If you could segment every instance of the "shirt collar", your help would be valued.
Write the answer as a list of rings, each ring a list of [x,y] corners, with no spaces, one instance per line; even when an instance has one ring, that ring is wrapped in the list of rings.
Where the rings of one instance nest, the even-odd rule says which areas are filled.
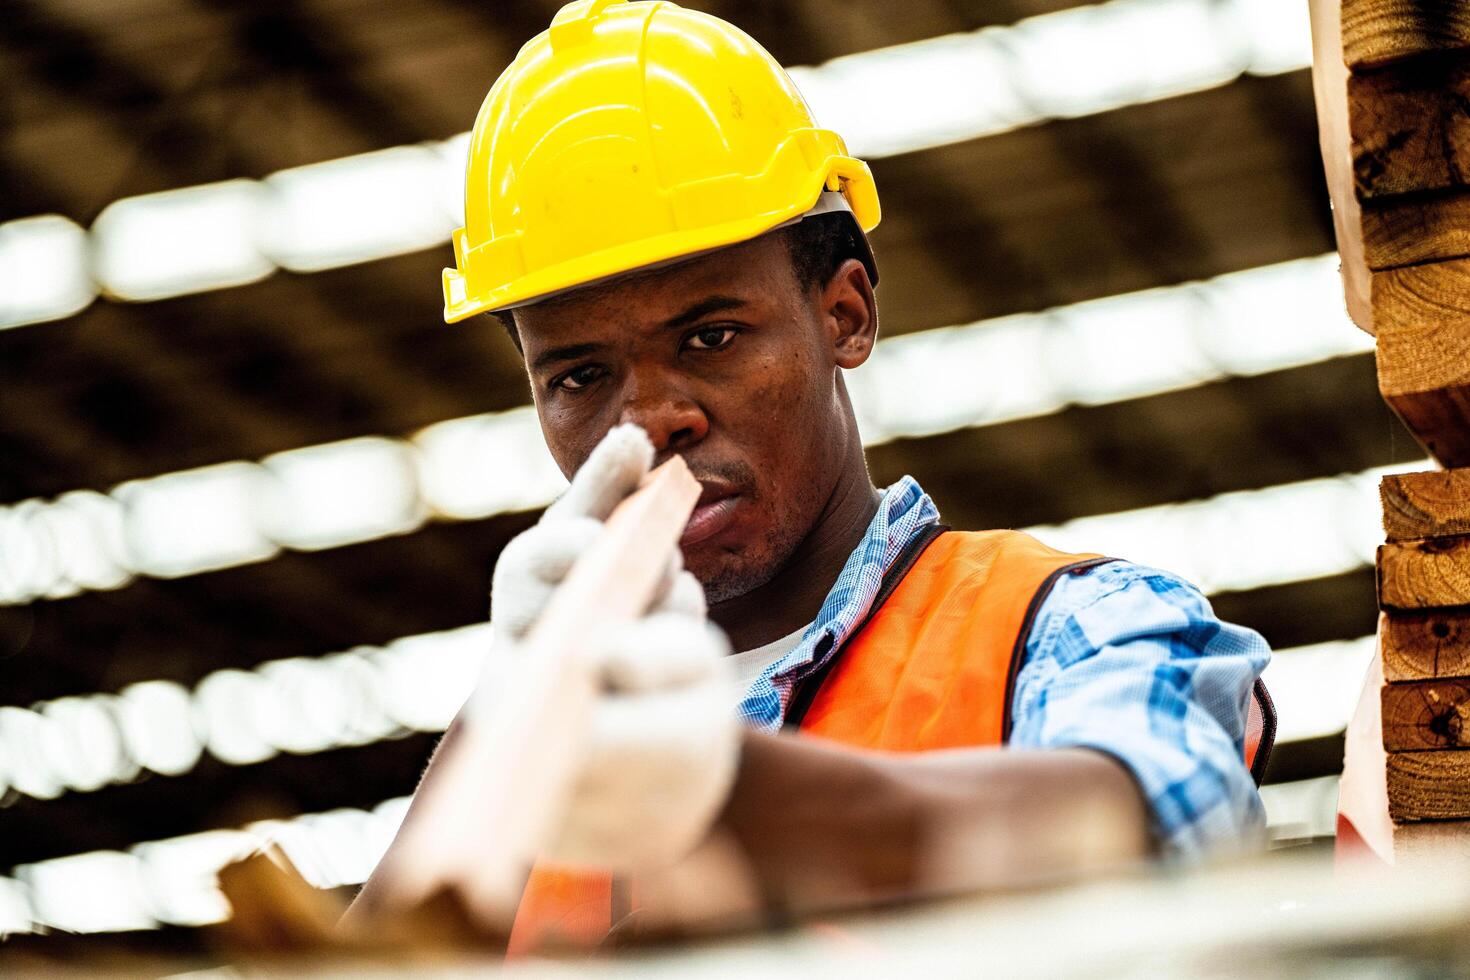
[[[749,726],[770,732],[779,728],[795,683],[816,670],[844,643],[867,614],[881,586],[883,577],[902,551],[925,526],[938,520],[939,514],[932,500],[912,477],[905,476],[884,491],[879,506],[862,539],[847,560],[818,613],[794,649],[766,669],[747,691],[737,711]]]

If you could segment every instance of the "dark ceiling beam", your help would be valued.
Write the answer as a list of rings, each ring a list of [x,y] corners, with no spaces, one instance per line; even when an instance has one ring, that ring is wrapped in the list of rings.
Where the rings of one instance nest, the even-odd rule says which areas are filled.
[[[1212,238],[1194,222],[1194,211],[1182,198],[1194,192],[1192,188],[1173,186],[1163,178],[1176,162],[1168,151],[1141,140],[1139,130],[1122,124],[1111,112],[1090,118],[1090,127],[1040,126],[1037,135],[1050,140],[1051,154],[1068,162],[1076,170],[1090,170],[1092,177],[1091,200],[1103,222],[1117,231],[1109,261],[1151,268],[1161,282],[1182,282],[1194,278],[1193,271],[1211,265]],[[1280,134],[1285,139],[1301,138],[1302,133],[1290,132]],[[1199,126],[1209,126],[1212,120],[1202,116]]]
[[[70,192],[64,212],[85,223],[114,198],[236,177],[258,177],[278,169],[420,140],[442,138],[468,125],[498,65],[458,22],[452,43],[439,43],[433,53],[448,52],[449,60],[427,63],[443,77],[423,86],[395,85],[347,41],[351,35],[328,17],[297,4],[217,3],[201,6],[180,1],[176,11],[157,7],[145,14],[74,5],[65,11],[28,0],[15,0],[0,23],[0,44],[17,66],[4,94],[13,104],[33,106],[32,115],[17,120],[22,127],[104,127],[115,139],[80,160],[69,146],[50,161],[35,147],[25,155],[30,170],[64,178]],[[383,11],[384,20],[423,9],[420,20],[431,21],[438,6],[431,0],[404,0]],[[389,44],[380,57],[403,56]],[[17,135],[11,137],[12,152],[24,145]],[[47,92],[60,98],[56,106],[44,102]]]
[[[509,63],[521,46],[549,27],[553,17],[563,4],[558,0],[518,0],[518,2],[487,4],[477,0],[442,0],[445,4],[453,5],[476,18],[489,35],[493,35],[505,56],[502,66]],[[485,82],[486,93],[494,80],[493,76]]]
[[[1264,776],[1263,786],[1338,775],[1342,773],[1345,744],[1344,733],[1330,735],[1278,745],[1273,751]]]
[[[1375,633],[1378,619],[1374,570],[1370,566],[1338,575],[1240,592],[1219,593],[1210,598],[1212,606],[1221,619],[1249,627],[1262,634],[1275,651],[1333,641],[1355,640]]]
[[[1281,162],[1264,162],[1269,167],[1285,165],[1298,174],[1302,193],[1301,205],[1317,216],[1317,228],[1331,230],[1331,204],[1318,145],[1315,141],[1317,132],[1317,115],[1315,100],[1304,96],[1310,91],[1310,71],[1301,71],[1284,76],[1292,79],[1293,97],[1283,98],[1275,85],[1249,84],[1243,87],[1241,112],[1253,116],[1259,131],[1300,137],[1280,140],[1271,145]]]
[[[1024,19],[1081,6],[1076,0],[941,0],[943,6],[947,8],[964,30],[973,30],[988,26],[1014,23]]]
[[[56,182],[53,174],[25,166],[9,152],[20,129],[17,105],[21,95],[10,79],[18,77],[21,70],[13,53],[0,46],[0,77],[7,79],[7,84],[0,88],[0,222],[47,213],[67,213],[70,202],[62,187]]]
[[[256,820],[282,818],[346,807],[369,809],[384,800],[412,793],[438,737],[430,734],[415,734],[402,738],[304,756],[284,754],[254,766],[229,766],[206,755],[197,767],[181,777],[151,776],[86,794],[67,794],[51,802],[21,797],[0,810],[7,832],[0,836],[0,873],[17,864],[102,849],[121,850],[137,843],[174,837],[209,829],[235,829]]]
[[[1287,483],[1422,459],[1423,453],[1378,395],[1372,354],[1360,354],[1305,367],[1228,380],[1151,397],[1071,410],[1027,420],[890,443],[868,449],[869,467],[879,486],[913,473],[935,498],[946,519],[958,527],[1022,527]],[[965,370],[957,365],[952,376],[935,383],[966,385]]]
[[[163,679],[191,685],[215,669],[252,667],[265,661],[298,656],[316,656],[478,622],[487,616],[490,572],[502,546],[537,517],[530,512],[471,522],[431,524],[412,534],[311,553],[286,552],[270,561],[176,579],[139,579],[121,589],[0,609],[0,704],[22,704],[76,694],[116,691],[136,681]]]
[[[495,324],[480,320],[449,328],[439,316],[438,272],[446,257],[436,251],[308,276],[281,274],[255,286],[135,306],[102,302],[67,322],[0,332],[0,440],[31,447],[32,464],[0,473],[3,502],[84,487],[103,489],[123,480],[234,459],[256,459],[271,452],[366,434],[404,435],[438,420],[520,405],[529,399],[518,355]]]
[[[884,278],[878,290],[885,331],[890,334],[1051,307],[1323,253],[1334,248],[1329,212],[1324,206],[1314,130],[1261,125],[1254,108],[1265,101],[1292,105],[1298,121],[1312,113],[1311,75],[1301,72],[1265,78],[1248,77],[1214,90],[872,162],[884,207],[884,220],[872,237]],[[1124,173],[1105,178],[1086,148],[1113,144],[1156,153],[1161,163],[1146,175]],[[1192,243],[1181,256],[1167,234],[1155,242],[1139,235],[1139,215],[1150,213],[1160,199],[1170,200],[1170,220],[1188,228]],[[969,261],[939,261],[934,256],[961,256]]]
[[[898,4],[887,0],[806,0],[800,4],[783,0],[698,0],[687,4],[730,21],[752,35],[785,66],[812,65],[839,56],[931,38],[940,35],[1011,24],[1025,18],[1081,5],[1077,0],[916,0]]]
[[[300,392],[321,394],[328,387],[320,381],[320,364],[285,358],[269,336],[254,336],[247,356],[214,384],[194,382],[187,367],[193,355],[166,334],[172,311],[167,307],[150,311],[159,329],[122,338],[89,328],[99,319],[110,317],[116,310],[101,306],[85,314],[89,322],[75,323],[67,336],[50,335],[63,349],[56,357],[81,384],[71,391],[47,383],[58,375],[50,370],[30,375],[30,384],[18,385],[9,396],[17,414],[5,427],[24,436],[31,430],[71,427],[89,436],[94,446],[82,457],[58,455],[51,468],[78,488],[106,489],[86,479],[122,453],[129,459],[147,460],[154,444],[188,445],[202,464],[227,461],[221,448],[251,443],[260,432],[289,445],[311,445],[315,424],[304,420],[280,394],[259,383],[260,375],[289,365],[303,383]],[[237,340],[251,335],[249,323],[232,310],[216,327],[234,325]],[[30,487],[20,487],[20,496],[31,496]]]
[[[124,60],[113,55],[101,39],[63,18],[53,7],[31,0],[10,0],[0,21],[0,44],[23,66],[23,76],[7,80],[7,86],[37,85],[63,95],[86,108],[89,117],[110,128],[136,150],[132,169],[150,171],[151,179],[175,187],[217,178],[206,171],[208,162],[218,159],[218,136],[190,101],[151,83]],[[98,209],[113,197],[130,192],[121,188],[94,188]],[[86,221],[95,215],[95,208],[88,213],[73,213],[68,216]],[[74,172],[78,161],[58,161]]]
[[[913,0],[900,4],[885,0],[805,0],[801,4],[783,0],[690,0],[683,5],[727,20],[755,38],[784,66],[814,65],[835,57],[952,33],[1011,24],[1026,18],[1082,5],[1078,0]],[[445,0],[473,13],[508,44],[511,52],[547,27],[560,4],[559,0],[535,0],[490,5],[476,0]]]
[[[286,79],[307,89],[315,100],[342,117],[379,147],[411,143],[443,135],[424,130],[424,112],[410,102],[408,92],[375,90],[363,76],[360,57],[340,41],[341,33],[315,16],[302,4],[285,0],[206,0],[209,6],[226,13],[234,35],[233,52],[267,79]]]

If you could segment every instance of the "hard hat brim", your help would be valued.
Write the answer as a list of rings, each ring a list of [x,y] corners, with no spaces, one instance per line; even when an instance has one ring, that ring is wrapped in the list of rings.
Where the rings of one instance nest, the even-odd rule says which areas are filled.
[[[847,214],[852,226],[852,237],[858,253],[856,257],[862,262],[869,275],[870,282],[876,285],[878,276],[876,261],[867,237],[857,221],[844,195],[839,192],[824,191],[814,206],[803,213],[765,230],[749,239],[709,248],[612,274],[598,279],[566,287],[551,293],[534,296],[484,312],[501,313],[551,300],[561,296],[667,268],[675,267],[798,224],[802,221],[825,214]]]
[[[849,166],[832,167],[818,179],[809,195],[785,211],[692,230],[681,230],[603,250],[520,276],[502,288],[477,296],[468,294],[468,278],[463,271],[467,257],[459,254],[459,268],[443,270],[444,320],[452,324],[483,313],[500,312],[543,301],[575,290],[660,267],[684,262],[726,247],[746,242],[813,214],[833,210],[849,210],[857,227],[862,258],[874,283],[878,280],[876,266],[865,232],[877,226],[881,217],[876,190],[866,165],[850,157],[839,161]],[[827,186],[840,168],[841,207],[823,206]]]

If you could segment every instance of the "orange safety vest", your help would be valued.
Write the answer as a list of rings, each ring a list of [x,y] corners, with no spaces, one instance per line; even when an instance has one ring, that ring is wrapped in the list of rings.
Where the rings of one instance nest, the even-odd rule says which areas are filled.
[[[866,619],[818,671],[803,680],[788,703],[785,726],[861,748],[901,752],[1003,745],[1010,735],[1014,686],[1034,617],[1059,576],[1079,573],[1112,559],[1059,552],[1017,531],[954,532],[935,524],[918,535],[888,571]],[[603,875],[589,875],[538,867],[530,878],[512,930],[511,953],[531,951],[549,940],[582,945],[597,944],[631,907],[626,883]],[[1274,739],[1275,713],[1263,684],[1257,679],[1250,704],[1243,755],[1256,781],[1260,783]]]

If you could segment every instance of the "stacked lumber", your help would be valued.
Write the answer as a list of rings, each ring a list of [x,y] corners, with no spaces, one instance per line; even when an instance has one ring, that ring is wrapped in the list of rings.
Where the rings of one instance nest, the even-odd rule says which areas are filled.
[[[1381,691],[1383,747],[1388,754],[1386,768],[1390,814],[1396,821],[1470,818],[1470,707],[1470,469],[1387,476],[1380,486],[1387,540],[1378,553],[1378,597],[1384,616],[1380,645],[1385,683]]]
[[[1322,150],[1334,214],[1349,313],[1359,326],[1376,336],[1380,393],[1432,456],[1449,470],[1389,477],[1382,484],[1386,541],[1378,553],[1378,600],[1384,615],[1380,646],[1384,676],[1381,701],[1389,811],[1394,820],[1470,819],[1470,668],[1470,3],[1465,0],[1312,0],[1314,75]]]
[[[1323,151],[1350,309],[1354,322],[1377,337],[1379,382],[1383,396],[1427,449],[1447,466],[1470,466],[1470,7],[1461,0],[1313,0],[1314,74]]]

